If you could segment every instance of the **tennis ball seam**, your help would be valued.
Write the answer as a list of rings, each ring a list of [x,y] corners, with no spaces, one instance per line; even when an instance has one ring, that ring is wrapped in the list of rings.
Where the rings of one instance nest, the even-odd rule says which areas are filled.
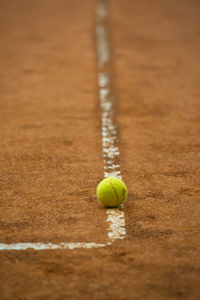
[[[112,184],[112,178],[109,179],[109,180],[111,187],[113,190],[117,199],[118,204],[119,202],[119,200],[118,195],[116,190]]]

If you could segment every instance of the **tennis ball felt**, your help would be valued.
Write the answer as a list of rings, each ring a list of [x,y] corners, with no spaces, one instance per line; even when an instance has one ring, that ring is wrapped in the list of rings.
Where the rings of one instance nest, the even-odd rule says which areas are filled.
[[[97,197],[100,202],[106,207],[119,207],[124,201],[127,197],[127,192],[128,194],[127,188],[124,182],[121,180],[117,178],[113,177],[109,177],[104,179],[98,184],[97,189]]]

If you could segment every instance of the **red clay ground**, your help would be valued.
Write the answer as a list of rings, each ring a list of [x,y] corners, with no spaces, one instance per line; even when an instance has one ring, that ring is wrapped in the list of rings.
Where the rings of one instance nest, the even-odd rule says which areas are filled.
[[[182,1],[154,0],[148,1],[112,0],[110,4],[112,44],[118,107],[118,121],[120,128],[121,169],[129,190],[129,197],[125,207],[127,238],[123,241],[117,241],[110,247],[95,250],[7,251],[0,252],[0,291],[2,300],[19,299],[159,299],[198,299],[200,282],[199,242],[200,222],[199,186],[200,142],[200,63],[199,59],[200,41],[199,1]],[[0,79],[0,139],[1,181],[0,242],[5,243],[35,241],[33,242],[92,241],[104,242],[106,238],[106,218],[104,209],[97,203],[94,189],[103,175],[103,164],[101,150],[101,138],[100,115],[97,93],[94,30],[94,13],[95,1],[47,1],[18,1],[1,1],[0,20],[1,26]]]
[[[101,224],[106,215],[102,209],[97,215],[98,205],[93,190],[97,183],[103,177],[99,120],[99,114],[96,108],[96,74],[94,44],[91,38],[93,7],[91,1],[83,5],[79,9],[69,1],[56,2],[48,2],[48,7],[41,1],[7,3],[2,17],[3,31],[1,55],[2,68],[1,75],[1,154],[2,182],[1,239],[8,243],[20,241],[34,241],[49,242],[105,240],[106,234],[105,225]]]

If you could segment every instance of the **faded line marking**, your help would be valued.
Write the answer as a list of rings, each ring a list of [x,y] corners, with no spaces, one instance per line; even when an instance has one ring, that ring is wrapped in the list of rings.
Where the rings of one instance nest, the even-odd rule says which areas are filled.
[[[97,55],[98,77],[99,97],[102,114],[102,147],[104,163],[104,177],[114,177],[122,179],[120,168],[119,159],[120,152],[118,145],[117,127],[114,120],[115,114],[114,108],[115,100],[115,95],[113,90],[112,73],[112,69],[110,53],[109,29],[107,21],[108,13],[107,0],[99,0],[97,4],[96,19],[96,39]],[[124,238],[126,234],[124,212],[120,209],[107,209],[107,221],[109,225],[108,232],[108,243],[112,244],[114,240]]]
[[[114,120],[114,103],[115,99],[111,81],[112,72],[111,67],[109,35],[109,31],[107,23],[108,10],[107,5],[107,0],[99,0],[96,9],[96,39],[97,57],[98,75],[99,97],[102,115],[102,147],[104,163],[104,177],[114,177],[122,179],[120,168],[119,160],[120,150],[119,152],[117,133],[117,127]],[[29,249],[40,250],[63,249],[67,249],[71,250],[79,248],[90,249],[95,248],[99,248],[111,245],[116,239],[124,239],[126,234],[124,213],[122,209],[106,209],[107,221],[109,225],[108,232],[108,241],[102,244],[94,243],[61,243],[57,244],[51,243],[20,243],[8,244],[0,243],[0,250],[24,250]]]
[[[105,247],[106,245],[107,244],[88,243],[63,243],[65,242],[57,244],[50,243],[44,244],[46,243],[22,243],[8,244],[0,243],[0,250],[25,250],[29,249],[40,250],[48,250],[63,249],[67,249],[71,250],[79,248],[82,248],[87,249]]]

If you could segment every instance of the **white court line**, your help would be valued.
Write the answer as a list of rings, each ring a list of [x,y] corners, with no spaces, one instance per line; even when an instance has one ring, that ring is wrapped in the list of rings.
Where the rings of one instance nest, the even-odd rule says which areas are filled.
[[[115,99],[113,89],[111,83],[111,77],[112,75],[111,68],[110,47],[108,35],[108,26],[106,22],[108,9],[107,6],[107,0],[99,0],[97,4],[96,13],[96,42],[97,56],[98,76],[99,96],[102,115],[101,119],[102,123],[102,147],[104,163],[104,177],[113,177],[122,178],[120,170],[119,159],[119,153],[120,155],[117,139],[117,129],[114,120],[114,101]],[[125,217],[122,209],[106,209],[107,217],[107,221],[109,225],[108,230],[108,238],[107,242],[102,244],[93,242],[89,243],[67,243],[63,242],[58,244],[48,243],[18,243],[8,244],[0,243],[0,250],[21,250],[32,249],[37,250],[60,249],[69,249],[71,250],[79,248],[87,249],[104,247],[112,244],[117,239],[122,239],[126,236],[125,223]]]
[[[109,34],[109,30],[107,22],[108,9],[107,6],[107,0],[99,0],[97,7],[97,23],[96,27],[97,53],[98,78],[99,96],[102,113],[102,147],[104,163],[104,177],[115,177],[122,179],[119,162],[119,157],[120,153],[118,145],[117,130],[114,118],[115,114],[114,107],[115,101],[115,97],[111,80],[112,72],[110,48]],[[125,223],[125,219],[124,212],[120,209],[107,209],[107,222],[109,223],[108,234],[108,243],[110,244],[117,239],[122,239],[126,236]]]

